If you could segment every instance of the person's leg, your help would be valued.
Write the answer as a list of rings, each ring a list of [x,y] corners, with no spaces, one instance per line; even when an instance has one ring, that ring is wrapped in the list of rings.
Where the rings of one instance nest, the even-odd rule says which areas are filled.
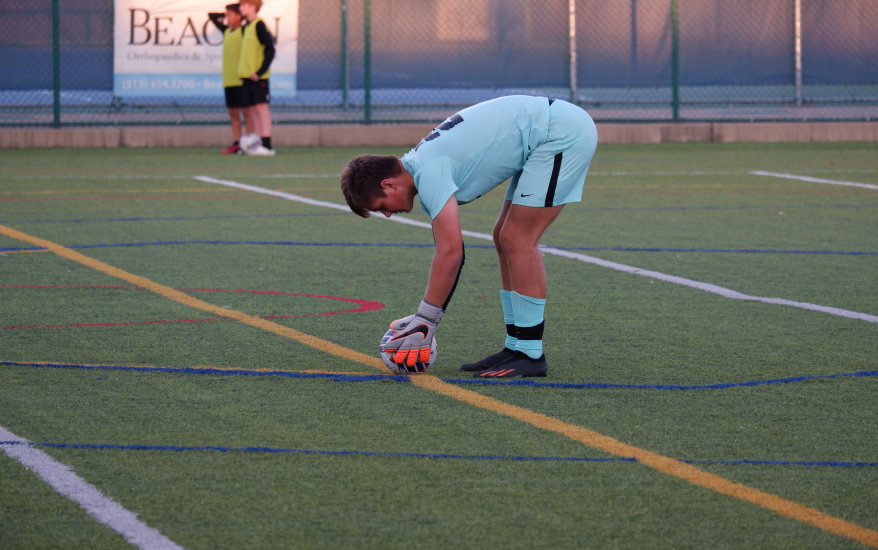
[[[245,117],[251,121],[252,125],[252,133],[258,135],[256,136],[261,136],[261,119],[256,105],[253,105],[245,108]]]
[[[228,109],[232,129],[235,142],[239,142],[241,135],[241,130],[240,109],[236,107]]]
[[[506,347],[500,352],[477,362],[463,365],[460,369],[468,371],[483,371],[503,369],[503,364],[512,358],[515,351],[541,363],[533,367],[526,365],[526,370],[545,373],[546,364],[542,351],[543,312],[547,295],[547,278],[542,257],[538,247],[541,236],[562,210],[564,205],[552,207],[532,207],[515,205],[506,200],[494,229],[493,235],[499,262],[502,286],[501,297],[507,331]],[[494,376],[489,371],[485,376]]]
[[[508,263],[500,237],[503,228],[510,211],[512,204],[511,200],[505,200],[502,207],[500,214],[494,226],[492,235],[495,249],[498,255],[502,289],[508,291],[512,291],[512,284],[511,275],[508,267]]]
[[[272,132],[271,117],[268,103],[260,103],[254,106],[254,112],[258,122],[258,128],[257,133],[262,139],[262,145],[271,150],[271,136]]]
[[[241,129],[239,108],[233,107],[229,107],[228,110],[234,141],[232,145],[221,151],[221,154],[232,154],[240,152],[240,147]]]
[[[503,318],[506,329],[506,338],[503,350],[473,363],[462,364],[461,370],[470,372],[486,370],[507,360],[514,354],[516,341],[512,303],[512,289],[508,266],[500,240],[500,232],[512,205],[511,201],[505,200],[502,208],[493,230],[493,239],[499,262],[501,282],[501,302],[503,313]]]
[[[234,140],[232,145],[223,150],[221,154],[231,154],[240,152],[241,127],[240,115],[242,100],[242,86],[229,86],[224,88],[225,102],[227,108]]]
[[[581,200],[583,185],[597,145],[597,132],[593,121],[587,113],[575,105],[559,100],[546,100],[549,107],[549,128],[546,141],[535,148],[529,155],[521,171],[514,176],[506,192],[506,202],[494,230],[494,239],[499,259],[503,289],[510,291],[514,324],[515,356],[490,369],[477,373],[477,377],[544,376],[548,367],[542,352],[543,315],[547,293],[547,278],[538,243],[545,230],[559,215],[565,204]]]
[[[275,153],[272,147],[271,140],[271,118],[268,103],[263,102],[254,104],[245,111],[245,117],[249,123],[252,121],[253,128],[253,132],[261,141],[254,151],[247,151],[248,154],[262,156],[273,156]]]
[[[269,106],[269,103],[262,103],[255,106],[260,120],[261,129],[260,136],[263,137],[271,137],[272,133],[272,124]]]
[[[538,208],[517,205],[513,205],[501,232],[501,241],[504,249],[511,278],[512,291],[511,295],[516,337],[516,350],[528,355],[532,359],[538,359],[543,356],[542,343],[544,320],[544,311],[547,295],[547,277],[542,255],[538,247],[541,236],[552,222],[557,218],[564,206]]]
[[[250,108],[244,108],[242,110],[244,121],[244,126],[247,134],[251,134],[255,132],[255,123]]]
[[[515,338],[515,352],[510,358],[476,374],[477,377],[545,376],[548,366],[543,353],[542,344],[544,321],[544,311],[547,294],[547,278],[542,257],[538,247],[540,237],[560,213],[564,205],[549,207],[532,207],[512,204],[495,234],[501,266],[501,274],[505,272],[509,287]]]
[[[557,218],[565,205],[549,207],[534,207],[518,205],[511,205],[498,234],[499,242],[498,252],[502,250],[501,261],[501,273],[506,270],[509,285],[508,289],[524,295],[545,299],[547,292],[547,280],[544,263],[538,245],[540,238],[551,223]]]

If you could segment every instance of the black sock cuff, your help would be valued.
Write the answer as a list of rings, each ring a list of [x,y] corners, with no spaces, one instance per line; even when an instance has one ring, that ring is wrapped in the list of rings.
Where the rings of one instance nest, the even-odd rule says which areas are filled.
[[[542,340],[543,338],[545,320],[536,325],[531,327],[515,327],[516,331],[515,337],[520,340]]]

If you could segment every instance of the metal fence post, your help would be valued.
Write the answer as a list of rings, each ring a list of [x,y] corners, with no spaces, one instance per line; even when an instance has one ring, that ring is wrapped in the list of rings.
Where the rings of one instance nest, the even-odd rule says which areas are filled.
[[[803,102],[802,93],[802,46],[801,23],[801,0],[795,0],[794,5],[794,53],[795,59],[794,63],[795,79],[795,99],[797,107],[801,107]]]
[[[348,0],[341,0],[341,54],[342,104],[344,109],[349,109],[349,93],[350,89],[349,76],[348,30]]]
[[[52,19],[53,63],[53,126],[59,129],[61,125],[60,114],[60,89],[61,85],[60,78],[60,19],[59,0],[52,0]]]
[[[637,13],[637,0],[631,0],[630,9],[631,13],[630,20],[630,61],[632,69],[637,70],[638,66],[638,36]]]
[[[372,84],[371,79],[371,0],[364,0],[364,121],[367,125],[371,123],[371,88]]]
[[[569,0],[569,47],[570,99],[571,103],[576,103],[577,89],[577,50],[576,27],[576,0]]]
[[[671,54],[672,86],[672,109],[673,113],[672,117],[673,121],[679,121],[680,96],[679,67],[679,0],[671,0]]]

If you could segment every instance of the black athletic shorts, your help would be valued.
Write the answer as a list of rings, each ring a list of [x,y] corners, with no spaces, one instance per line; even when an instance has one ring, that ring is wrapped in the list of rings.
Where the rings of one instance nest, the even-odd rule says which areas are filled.
[[[242,79],[242,107],[249,107],[264,103],[269,103],[270,98],[269,85],[268,79],[262,79],[255,82],[249,79]]]
[[[244,107],[243,102],[243,86],[224,87],[226,105],[229,109],[236,108],[240,108]]]

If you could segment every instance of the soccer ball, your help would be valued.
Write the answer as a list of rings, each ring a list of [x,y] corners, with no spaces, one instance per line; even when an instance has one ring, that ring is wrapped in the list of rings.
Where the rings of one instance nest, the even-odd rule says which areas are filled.
[[[431,346],[429,362],[425,363],[421,362],[416,362],[414,366],[409,367],[405,365],[401,368],[392,360],[393,352],[383,350],[384,345],[399,331],[390,328],[384,335],[381,340],[379,348],[379,355],[384,364],[394,373],[403,375],[423,373],[434,363],[437,357],[437,342],[435,336]]]
[[[247,154],[252,154],[262,143],[261,137],[254,133],[250,133],[242,136],[239,140],[239,145],[242,150]]]

